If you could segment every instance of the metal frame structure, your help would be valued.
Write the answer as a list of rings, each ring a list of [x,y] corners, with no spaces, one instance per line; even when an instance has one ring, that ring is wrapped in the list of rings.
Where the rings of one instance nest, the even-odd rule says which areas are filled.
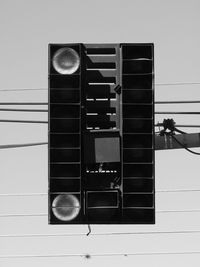
[[[107,223],[118,224],[155,224],[155,190],[154,167],[154,59],[153,44],[146,44],[123,43],[119,44],[49,44],[49,51],[49,185],[49,224],[103,224]],[[60,74],[53,66],[53,57],[59,49],[73,48],[80,58],[80,66],[73,74]],[[73,197],[69,198],[70,195],[76,196],[80,206],[73,206]],[[79,209],[78,215],[71,220],[68,215]],[[55,207],[55,200],[60,194],[64,197]],[[72,63],[64,65],[64,58],[60,65],[67,67]],[[63,215],[63,219],[56,217],[56,213]]]

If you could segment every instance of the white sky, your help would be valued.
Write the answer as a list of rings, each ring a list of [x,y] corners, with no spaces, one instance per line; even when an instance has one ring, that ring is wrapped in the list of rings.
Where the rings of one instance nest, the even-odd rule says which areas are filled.
[[[14,1],[8,0],[0,0],[0,68],[1,72],[0,89],[27,88],[47,88],[47,79],[48,43],[89,42],[95,43],[112,42],[153,42],[155,46],[155,73],[156,83],[200,82],[200,55],[199,51],[200,43],[199,27],[200,23],[200,1],[172,0],[164,1],[154,0],[150,1],[138,0],[106,0],[97,1],[87,0],[83,1],[23,0]],[[164,252],[198,251],[200,247],[200,234],[165,234],[161,235],[145,235],[139,236],[129,235],[107,236],[71,237],[48,237],[0,238],[0,257],[6,255],[28,255],[89,253],[94,254],[111,253]],[[47,146],[40,147],[0,150],[0,194],[43,193],[47,192]],[[67,266],[133,266],[142,267],[147,265],[154,266],[200,266],[200,255],[160,255],[162,256],[94,257],[88,260],[81,258],[50,258],[0,259],[0,267]],[[200,189],[199,168],[199,157],[182,150],[172,151],[156,151],[156,190],[191,189]],[[150,231],[165,231],[200,230],[200,213],[166,213],[156,215],[156,225],[149,226],[127,225],[115,226],[111,225],[97,226],[92,226],[92,233]],[[6,218],[0,217],[0,235],[46,234],[61,233],[87,233],[87,226],[62,225],[56,226],[47,224],[47,217],[15,217]],[[0,144],[47,141],[47,125],[11,124],[0,123]],[[47,213],[47,196],[20,197],[0,196],[0,214],[14,214]],[[199,209],[200,197],[200,192],[184,193],[156,193],[156,210],[180,210]],[[167,100],[200,100],[200,85],[186,85],[184,86],[174,86],[156,87],[155,91],[156,101]],[[0,92],[0,101],[47,101],[47,91]],[[47,114],[30,114],[0,112],[0,118],[46,120]],[[166,110],[199,111],[200,104],[177,106],[159,106],[155,110]],[[199,116],[182,116],[178,115],[173,117],[178,124],[199,124]],[[189,132],[199,132],[199,129],[183,129]],[[156,116],[156,122],[168,117]]]

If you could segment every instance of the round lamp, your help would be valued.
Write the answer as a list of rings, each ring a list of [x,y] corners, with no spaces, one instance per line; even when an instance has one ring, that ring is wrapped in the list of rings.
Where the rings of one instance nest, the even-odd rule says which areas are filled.
[[[62,48],[56,51],[53,57],[52,62],[54,68],[57,72],[61,74],[65,74],[69,75],[75,73],[78,69],[80,65],[80,58],[78,54],[75,50],[71,48],[65,47],[66,48]]]
[[[70,221],[76,218],[78,215],[80,211],[80,203],[78,199],[75,195],[65,194],[56,196],[53,201],[52,206],[53,215],[54,214],[56,218],[62,221]]]

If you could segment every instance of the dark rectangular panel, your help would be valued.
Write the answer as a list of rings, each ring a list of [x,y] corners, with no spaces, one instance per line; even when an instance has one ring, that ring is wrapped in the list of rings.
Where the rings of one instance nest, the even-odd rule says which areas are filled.
[[[123,90],[123,103],[142,103],[152,104],[153,98],[152,90],[138,90],[134,89],[136,90]]]
[[[79,162],[80,160],[80,149],[65,149],[61,148],[57,149],[53,148],[50,148],[50,162]]]
[[[126,148],[152,148],[153,142],[153,135],[151,134],[124,134],[123,137],[123,147]]]
[[[80,179],[74,178],[66,178],[68,179],[60,178],[57,179],[55,178],[51,179],[50,180],[50,191],[53,192],[59,192],[57,193],[64,192],[77,192],[81,190],[80,185]]]
[[[150,194],[153,190],[153,186],[154,182],[153,179],[148,178],[144,178],[143,177],[139,178],[127,178],[123,180],[123,189],[124,193],[139,192],[150,192]]]
[[[153,164],[124,164],[123,171],[123,176],[126,177],[153,177]]]
[[[73,88],[78,89],[80,85],[80,79],[79,75],[51,75],[50,78],[50,88],[54,89],[59,88],[57,89],[62,89]]]
[[[133,45],[129,44],[131,45],[126,45],[122,46],[123,59],[152,59],[153,56],[152,51],[152,44],[147,45],[145,44],[137,45]]]
[[[111,57],[104,57],[102,60],[102,56],[100,57],[94,57],[96,58],[89,57],[86,59],[87,69],[115,69],[116,65],[115,62],[111,62],[113,60],[110,60],[110,62],[107,62],[110,58]],[[106,59],[106,62],[105,61]]]
[[[123,206],[126,207],[153,207],[153,194],[149,194],[145,193],[141,194],[137,193],[138,194],[131,193],[127,193],[129,194],[124,194],[123,199]]]
[[[59,104],[50,104],[50,114],[51,118],[79,118],[80,116],[80,107],[79,105],[75,105]]]
[[[152,119],[135,119],[131,118],[129,119],[123,119],[123,132],[126,133],[152,133]]]
[[[53,103],[79,103],[80,101],[80,94],[79,90],[73,89],[52,89],[50,93],[50,102]]]
[[[109,207],[118,207],[119,203],[118,196],[119,198],[118,193],[117,191],[97,191],[89,191],[91,192],[86,192],[87,195],[86,204],[88,208],[92,208]]]
[[[50,167],[50,177],[80,177],[80,164],[69,164],[71,163],[65,164],[58,164],[54,163],[53,165],[51,162]]]
[[[80,123],[79,119],[60,119],[56,118],[58,119],[50,119],[50,132],[61,133],[76,133],[80,131]]]
[[[50,134],[50,139],[51,147],[54,148],[70,148],[74,147],[78,148],[80,145],[80,134]]]
[[[102,55],[107,54],[115,54],[115,48],[109,47],[100,47],[96,46],[98,47],[88,47],[87,49],[87,53],[88,55],[93,54],[104,54]]]
[[[151,73],[152,71],[152,61],[150,60],[132,60],[128,59],[124,61],[123,62],[123,73],[126,74],[144,74]]]
[[[104,85],[98,84],[88,85],[86,87],[86,97],[89,98],[115,98],[115,92],[114,90],[115,86],[107,84],[102,84]]]
[[[122,78],[122,84],[124,89],[152,89],[152,74],[140,75],[126,75],[124,74]]]
[[[124,147],[123,153],[123,157],[124,163],[132,162],[151,163],[152,163],[152,159],[153,153],[152,149],[125,149]]]
[[[124,118],[152,118],[153,116],[153,109],[152,105],[141,105],[125,104],[123,107],[123,114]]]

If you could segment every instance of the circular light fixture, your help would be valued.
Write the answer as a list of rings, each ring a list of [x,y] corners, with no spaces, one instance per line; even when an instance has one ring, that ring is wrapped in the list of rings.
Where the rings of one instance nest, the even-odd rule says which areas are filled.
[[[65,194],[61,195],[59,195],[53,200],[52,207],[53,214],[54,214],[56,218],[62,221],[70,221],[76,218],[78,215],[80,211],[80,203],[78,199],[75,195]]]
[[[52,62],[54,68],[57,72],[61,74],[65,74],[69,75],[75,73],[78,69],[80,65],[80,58],[78,54],[74,49],[67,47],[63,48],[62,48],[56,51],[53,57]]]

